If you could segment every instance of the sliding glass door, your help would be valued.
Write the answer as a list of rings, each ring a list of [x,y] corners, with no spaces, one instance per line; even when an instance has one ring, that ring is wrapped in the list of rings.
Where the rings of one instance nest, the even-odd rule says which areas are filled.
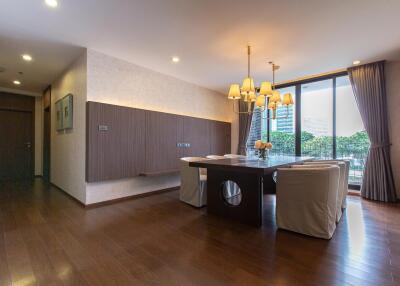
[[[297,155],[310,156],[321,159],[349,159],[351,163],[349,184],[357,186],[361,184],[364,167],[370,143],[362,122],[347,73],[341,73],[321,78],[304,81],[300,81],[277,87],[282,94],[289,92],[295,95],[295,105],[287,109],[283,107],[278,107],[276,120],[267,120],[267,111],[262,115],[253,116],[252,128],[248,147],[252,148],[255,140],[261,139],[272,142],[274,146],[271,152],[272,155]]]
[[[336,77],[336,153],[338,158],[350,160],[350,171],[349,184],[360,185],[362,181],[362,176],[370,144],[370,142],[361,119],[352,89],[348,76]]]

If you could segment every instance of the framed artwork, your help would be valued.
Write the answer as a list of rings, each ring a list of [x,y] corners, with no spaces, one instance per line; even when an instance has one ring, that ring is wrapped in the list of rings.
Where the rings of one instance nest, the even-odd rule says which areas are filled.
[[[62,115],[63,129],[72,129],[73,127],[73,95],[71,94],[69,94],[63,98],[62,101]]]
[[[56,130],[59,131],[63,130],[63,123],[62,106],[62,100],[58,100],[55,104],[56,116]]]
[[[69,94],[67,95],[61,99],[55,102],[56,116],[56,131],[60,131],[73,128],[73,94]]]

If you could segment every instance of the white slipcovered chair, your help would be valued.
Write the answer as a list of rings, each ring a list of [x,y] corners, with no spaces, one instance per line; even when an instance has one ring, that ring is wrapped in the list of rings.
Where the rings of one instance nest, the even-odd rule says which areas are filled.
[[[206,157],[206,158],[211,159],[226,159],[226,157],[218,155],[209,155],[207,156]]]
[[[339,183],[339,167],[334,165],[321,166],[286,168],[279,168],[276,196],[276,219],[278,228],[284,229],[320,238],[329,239],[331,238],[336,228],[336,219],[337,199]]]
[[[344,163],[345,165],[345,175],[343,184],[342,195],[342,209],[345,209],[347,206],[347,197],[348,191],[349,177],[350,165],[350,161],[348,160],[315,160],[313,161],[305,162],[305,164],[310,164],[319,163],[326,164],[339,162],[340,163]]]
[[[299,165],[293,166],[291,167],[297,168],[301,168],[314,167],[318,166],[321,167],[325,167],[331,165],[335,165],[339,167],[339,184],[337,200],[336,222],[338,223],[340,220],[342,216],[343,212],[342,208],[343,200],[346,194],[347,187],[345,184],[345,182],[346,166],[344,162],[333,161],[327,162],[316,162],[312,161],[314,162],[305,162],[304,165]]]
[[[180,173],[181,175],[180,200],[193,206],[197,207],[201,207],[206,205],[207,201],[207,192],[206,194],[207,186],[207,180],[206,169],[198,168],[189,166],[189,163],[195,161],[207,160],[206,158],[198,157],[185,157],[181,159]]]
[[[245,158],[247,157],[243,155],[233,154],[225,154],[224,157],[233,159],[238,158]]]

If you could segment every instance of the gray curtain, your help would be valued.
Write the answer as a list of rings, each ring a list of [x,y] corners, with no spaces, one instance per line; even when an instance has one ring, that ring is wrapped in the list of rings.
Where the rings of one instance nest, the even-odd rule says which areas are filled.
[[[246,143],[248,138],[251,125],[252,115],[253,114],[241,113],[239,115],[239,134],[238,153],[241,155],[246,155]],[[239,112],[244,112],[248,110],[248,103],[241,100],[236,101],[239,105]],[[252,106],[251,111],[253,108],[254,104],[252,104]]]
[[[348,69],[350,80],[361,117],[371,142],[371,145],[365,167],[363,180],[361,188],[361,193],[362,197],[374,200],[388,202],[392,202],[396,201],[396,195],[391,164],[387,108],[384,69],[384,62],[377,62],[375,63],[353,67]]]

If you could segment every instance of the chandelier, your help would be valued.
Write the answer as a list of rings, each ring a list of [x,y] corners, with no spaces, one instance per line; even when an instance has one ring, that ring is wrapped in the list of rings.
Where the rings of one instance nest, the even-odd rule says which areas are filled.
[[[270,119],[287,118],[289,114],[289,107],[294,104],[293,98],[291,93],[284,94],[282,99],[280,92],[275,89],[275,71],[279,69],[280,67],[272,62],[269,62],[272,68],[273,81],[272,82],[265,81],[261,83],[260,87],[255,87],[253,79],[250,74],[250,65],[251,47],[247,45],[248,65],[248,70],[247,77],[244,79],[241,87],[237,84],[231,84],[228,95],[228,99],[238,100],[238,101],[242,100],[247,103],[247,111],[236,111],[234,106],[234,112],[240,114],[251,114],[254,112],[262,112],[268,109],[268,110],[272,111],[272,117],[267,117],[262,119]],[[281,105],[286,107],[286,115],[281,117],[276,117],[276,110]],[[252,108],[254,102],[256,108]]]

